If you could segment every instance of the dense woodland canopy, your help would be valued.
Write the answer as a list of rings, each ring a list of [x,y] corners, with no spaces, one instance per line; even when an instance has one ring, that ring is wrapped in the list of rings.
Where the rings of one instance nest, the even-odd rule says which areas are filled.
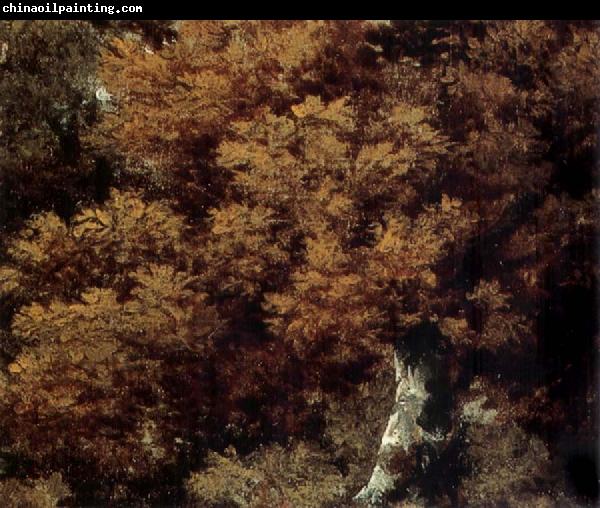
[[[446,506],[586,506],[597,502],[597,239],[600,28],[596,22],[532,21],[257,21],[107,22],[3,21],[0,25],[0,221],[0,493],[7,506],[191,506],[195,507]],[[394,434],[395,445],[379,449],[390,415],[404,415]],[[394,481],[373,491],[377,468]],[[396,412],[395,399],[410,408]]]

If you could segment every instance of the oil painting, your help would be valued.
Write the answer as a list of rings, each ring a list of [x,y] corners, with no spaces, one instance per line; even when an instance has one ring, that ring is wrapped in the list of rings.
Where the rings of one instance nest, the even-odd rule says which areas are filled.
[[[598,502],[598,150],[600,79],[600,27],[596,21],[470,21],[244,20],[128,21],[4,20],[0,26],[0,504],[10,508],[71,506],[228,508],[591,507]]]

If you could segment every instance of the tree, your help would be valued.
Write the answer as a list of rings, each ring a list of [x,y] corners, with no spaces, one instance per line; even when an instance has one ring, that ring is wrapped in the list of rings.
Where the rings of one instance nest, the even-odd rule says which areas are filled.
[[[0,146],[0,186],[2,223],[4,227],[32,212],[56,206],[62,214],[71,214],[77,201],[95,194],[96,173],[93,161],[80,145],[79,134],[92,122],[95,109],[94,75],[98,38],[94,30],[85,22],[60,23],[49,21],[26,22],[18,21],[4,21],[0,26],[0,65],[3,77],[0,87],[0,128],[2,135]]]
[[[103,477],[111,479],[146,477],[159,468],[175,460],[180,449],[186,446],[186,436],[177,425],[178,401],[170,396],[167,377],[179,368],[171,362],[177,356],[196,358],[220,325],[215,309],[207,303],[205,294],[193,288],[198,282],[190,273],[182,220],[161,203],[145,203],[133,194],[115,192],[104,206],[82,210],[68,226],[51,212],[30,222],[29,229],[14,238],[9,248],[14,265],[2,269],[12,277],[6,289],[31,295],[32,302],[23,304],[12,319],[11,332],[20,347],[2,383],[4,421],[9,422],[11,449],[41,467],[63,468],[71,461],[87,464]],[[36,288],[31,293],[24,291],[29,287]]]
[[[307,94],[306,90],[323,90],[330,95],[339,95],[343,85],[337,82],[347,80],[346,68],[357,60],[356,52],[367,46],[360,39],[365,29],[359,21],[342,24],[319,21],[278,22],[268,21],[186,21],[176,24],[178,42],[166,40],[160,49],[153,49],[132,37],[115,38],[111,48],[103,51],[99,74],[108,94],[107,109],[98,128],[88,137],[89,144],[105,153],[115,152],[124,159],[123,168],[130,178],[140,178],[157,192],[169,192],[205,213],[222,191],[222,175],[211,163],[214,148],[231,120],[252,115],[255,108],[268,104],[278,109],[283,108]]]

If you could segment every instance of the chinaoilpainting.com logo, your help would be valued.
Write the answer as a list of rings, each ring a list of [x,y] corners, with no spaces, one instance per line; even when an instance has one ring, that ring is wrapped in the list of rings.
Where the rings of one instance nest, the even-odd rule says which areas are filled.
[[[10,2],[10,3],[2,5],[2,12],[7,14],[12,13],[26,14],[31,13],[81,14],[90,13],[99,13],[111,15],[125,13],[142,13],[143,9],[141,5],[122,5],[118,6],[95,3],[81,4],[76,3],[67,5],[51,2],[34,5]]]

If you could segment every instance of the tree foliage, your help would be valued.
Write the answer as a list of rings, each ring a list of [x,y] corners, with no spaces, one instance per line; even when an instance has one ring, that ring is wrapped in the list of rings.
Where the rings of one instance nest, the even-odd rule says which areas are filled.
[[[597,222],[598,32],[595,23],[539,21],[368,22],[348,21],[207,21],[112,23],[12,22],[0,24],[0,131],[0,181],[7,232],[1,240],[0,307],[2,453],[13,469],[0,480],[0,490],[23,505],[53,506],[67,498],[79,504],[188,502],[200,506],[294,506],[349,505],[376,438],[342,426],[364,414],[369,432],[384,425],[388,408],[379,392],[369,401],[390,365],[390,350],[402,350],[407,363],[431,364],[423,415],[413,427],[439,438],[434,452],[423,447],[407,461],[416,468],[396,495],[404,503],[419,488],[433,505],[478,504],[487,494],[494,503],[547,502],[540,489],[555,479],[560,432],[590,440],[597,427],[589,409],[596,403],[594,300],[597,288],[596,226]],[[447,470],[447,485],[434,477]]]

